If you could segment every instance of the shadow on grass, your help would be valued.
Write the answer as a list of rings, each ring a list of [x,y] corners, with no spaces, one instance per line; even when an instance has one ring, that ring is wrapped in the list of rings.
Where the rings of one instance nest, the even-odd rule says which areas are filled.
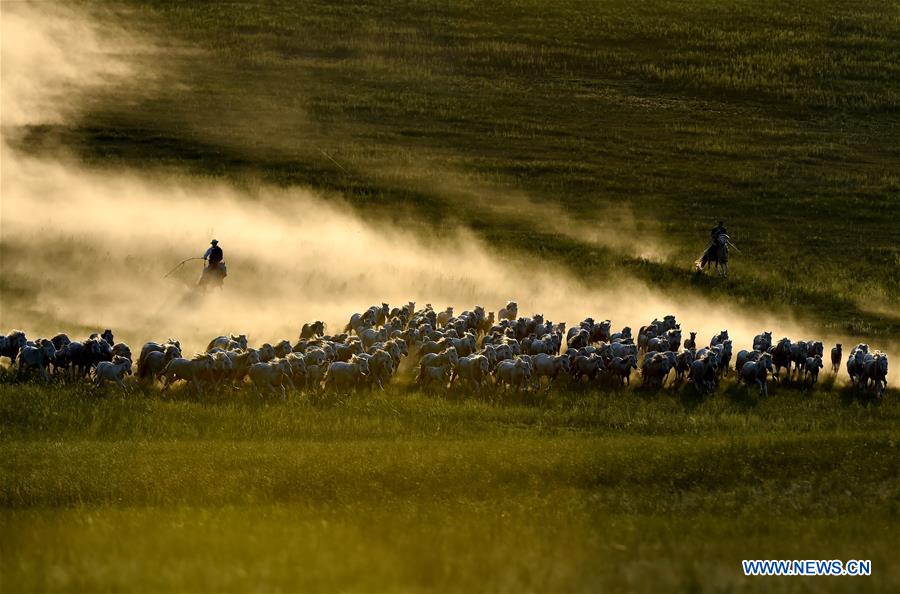
[[[707,396],[697,391],[691,383],[684,382],[680,387],[677,397],[685,412],[692,412],[699,408],[706,400]]]
[[[848,408],[854,405],[858,405],[864,407],[877,407],[882,405],[882,398],[878,397],[868,390],[858,390],[856,387],[848,385],[834,391],[838,394],[840,403],[844,408]]]
[[[739,383],[727,386],[721,393],[722,397],[726,398],[732,405],[743,411],[754,410],[759,404],[761,397],[756,386],[749,387]]]

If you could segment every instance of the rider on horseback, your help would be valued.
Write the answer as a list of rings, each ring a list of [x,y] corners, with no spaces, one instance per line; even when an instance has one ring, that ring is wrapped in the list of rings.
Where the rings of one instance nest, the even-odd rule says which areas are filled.
[[[198,284],[204,286],[210,283],[218,284],[220,287],[224,279],[227,274],[223,260],[224,256],[223,250],[219,247],[217,239],[211,239],[211,245],[204,254],[203,259],[207,261],[207,265],[204,269],[200,280]]]
[[[717,225],[710,230],[710,244],[704,252],[700,259],[696,263],[696,267],[698,271],[704,268],[710,261],[717,261],[717,252],[719,248],[720,237],[724,235],[727,241],[727,230],[723,221],[718,221]]]

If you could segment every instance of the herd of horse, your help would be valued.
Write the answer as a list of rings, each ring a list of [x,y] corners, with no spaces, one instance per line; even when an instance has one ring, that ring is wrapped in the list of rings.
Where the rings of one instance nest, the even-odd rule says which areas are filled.
[[[410,359],[408,381],[424,391],[455,390],[465,385],[480,393],[538,392],[562,385],[600,384],[629,385],[635,373],[644,387],[659,389],[689,385],[701,395],[715,392],[721,380],[733,373],[738,381],[767,395],[769,381],[815,384],[827,358],[822,340],[773,340],[771,331],[758,334],[750,347],[736,352],[726,329],[714,335],[706,345],[698,343],[696,331],[683,338],[681,326],[671,314],[642,325],[635,335],[628,325],[616,333],[609,320],[596,321],[589,317],[571,327],[544,319],[543,315],[519,316],[517,302],[511,301],[494,313],[479,306],[456,314],[452,307],[437,311],[429,304],[418,310],[413,302],[393,308],[384,302],[352,315],[339,334],[329,334],[322,320],[303,325],[298,339],[251,346],[246,335],[222,335],[211,340],[204,352],[185,357],[178,340],[145,343],[135,357],[127,344],[116,341],[110,329],[82,340],[72,340],[65,334],[31,340],[19,330],[0,337],[0,356],[11,360],[11,369],[2,374],[6,381],[91,379],[99,386],[110,381],[127,390],[126,376],[134,375],[144,385],[160,384],[164,391],[179,381],[198,393],[225,387],[238,389],[247,383],[260,394],[276,391],[347,392],[368,388],[382,390],[395,379],[403,361]],[[851,350],[845,363],[850,382],[858,391],[883,396],[887,385],[888,357],[882,352],[860,343]],[[842,362],[842,344],[830,349],[830,370],[837,375]]]

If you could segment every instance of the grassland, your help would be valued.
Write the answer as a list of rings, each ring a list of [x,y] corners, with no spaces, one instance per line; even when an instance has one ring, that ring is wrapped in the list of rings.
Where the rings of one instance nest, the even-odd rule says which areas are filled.
[[[199,402],[179,397],[97,395],[88,389],[0,385],[0,519],[0,570],[3,591],[641,591],[892,591],[900,580],[896,557],[900,458],[896,393],[880,404],[860,401],[841,391],[806,392],[786,389],[761,402],[748,397],[735,387],[704,401],[634,392],[585,391],[555,394],[541,403],[493,405],[471,398],[449,400],[397,389],[384,396],[310,404],[302,398],[266,403],[248,395],[215,396]],[[741,558],[872,558],[872,578],[751,580],[740,575]]]
[[[160,47],[145,59],[154,79],[94,100],[78,122],[32,128],[20,145],[38,152],[61,144],[95,165],[185,171],[243,182],[259,180],[336,192],[369,216],[440,231],[463,223],[498,247],[533,252],[598,284],[632,276],[662,290],[708,295],[786,312],[841,331],[892,336],[900,330],[900,227],[900,171],[900,10],[891,2],[672,2],[656,0],[635,6],[632,2],[365,3],[351,2],[126,3],[116,12],[108,3],[86,5],[104,19],[146,29]],[[686,274],[713,221],[725,218],[744,255],[736,257],[733,279],[724,285]],[[666,248],[662,262],[559,231],[573,220],[636,245],[643,241]],[[524,199],[552,210],[526,208]]]
[[[833,329],[884,344],[900,334],[900,7],[892,2],[653,0],[646,2],[279,2],[81,2],[98,19],[144,31],[155,47],[143,57],[148,79],[91,96],[75,119],[16,130],[14,149],[40,155],[71,151],[89,168],[197,175],[249,186],[261,181],[339,196],[368,217],[433,234],[466,225],[502,253],[533,253],[595,285],[635,277],[662,292],[705,296],[799,316],[810,328]],[[502,591],[721,592],[898,591],[900,416],[895,389],[881,403],[861,402],[841,388],[778,390],[760,402],[733,385],[704,401],[632,390],[571,392],[541,402],[493,404],[392,390],[388,395],[311,405],[300,398],[281,404],[233,394],[198,401],[137,393],[123,398],[82,388],[0,384],[0,591]],[[741,558],[873,559],[872,578],[747,579],[740,575]],[[727,283],[687,273],[713,222],[724,217],[742,251]],[[6,274],[0,281],[0,299],[29,299],[35,289]],[[664,246],[663,257],[649,259],[619,247],[625,243]],[[600,242],[565,231],[573,221],[602,231]]]

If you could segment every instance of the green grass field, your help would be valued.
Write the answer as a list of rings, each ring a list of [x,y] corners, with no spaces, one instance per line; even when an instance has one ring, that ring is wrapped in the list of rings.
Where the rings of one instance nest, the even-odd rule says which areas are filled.
[[[186,171],[244,182],[255,179],[337,193],[371,217],[443,229],[466,225],[498,247],[532,252],[599,284],[629,275],[662,290],[701,294],[761,306],[850,332],[893,336],[900,330],[900,204],[900,9],[891,2],[732,2],[605,2],[393,3],[322,2],[134,3],[123,15],[88,2],[100,18],[147,29],[163,49],[144,58],[157,80],[95,99],[77,122],[33,127],[19,144],[35,152],[61,144],[95,165]],[[703,247],[709,227],[723,217],[744,256],[735,256],[735,277],[725,287],[685,274]],[[665,248],[663,262],[641,259],[639,252],[610,248],[603,236],[634,246],[644,242]],[[599,230],[601,242],[587,242],[581,233],[565,234],[568,220]]]
[[[468,227],[502,258],[524,254],[598,288],[633,278],[661,294],[734,305],[741,311],[770,311],[816,332],[847,335],[896,350],[900,326],[900,8],[893,2],[820,1],[474,2],[89,2],[74,4],[105,26],[138,33],[151,49],[127,58],[139,66],[135,79],[84,95],[70,117],[4,130],[5,150],[38,158],[73,154],[78,165],[97,172],[184,176],[252,189],[261,183],[304,188],[342,200],[372,223],[436,237]],[[394,387],[386,395],[326,401],[261,402],[245,393],[197,400],[138,393],[124,397],[82,387],[0,383],[0,592],[387,592],[629,592],[896,592],[900,586],[900,410],[895,386],[881,402],[860,401],[824,372],[820,390],[778,389],[761,401],[731,383],[703,402],[683,394],[604,390],[562,392],[540,401],[491,403],[471,398],[441,398]],[[747,559],[872,559],[873,576],[865,578],[744,578],[739,563]],[[13,268],[33,243],[0,237],[0,299],[47,321],[67,323],[39,300],[48,283]],[[728,282],[688,272],[716,219],[725,219],[742,254],[734,256]],[[49,230],[41,239],[49,267],[103,259],[104,244],[69,260],[67,240]]]
[[[896,392],[880,403],[862,403],[844,392],[781,390],[762,402],[733,387],[706,401],[629,391],[588,391],[554,394],[542,403],[492,405],[476,399],[448,400],[397,389],[382,397],[361,397],[312,405],[302,398],[265,403],[248,394],[215,397],[202,402],[135,395],[125,398],[78,388],[61,389],[0,385],[0,457],[2,517],[0,572],[4,591],[705,591],[893,591],[900,580],[896,554],[900,458]],[[868,578],[744,578],[739,563],[744,558],[872,559],[873,575]]]

